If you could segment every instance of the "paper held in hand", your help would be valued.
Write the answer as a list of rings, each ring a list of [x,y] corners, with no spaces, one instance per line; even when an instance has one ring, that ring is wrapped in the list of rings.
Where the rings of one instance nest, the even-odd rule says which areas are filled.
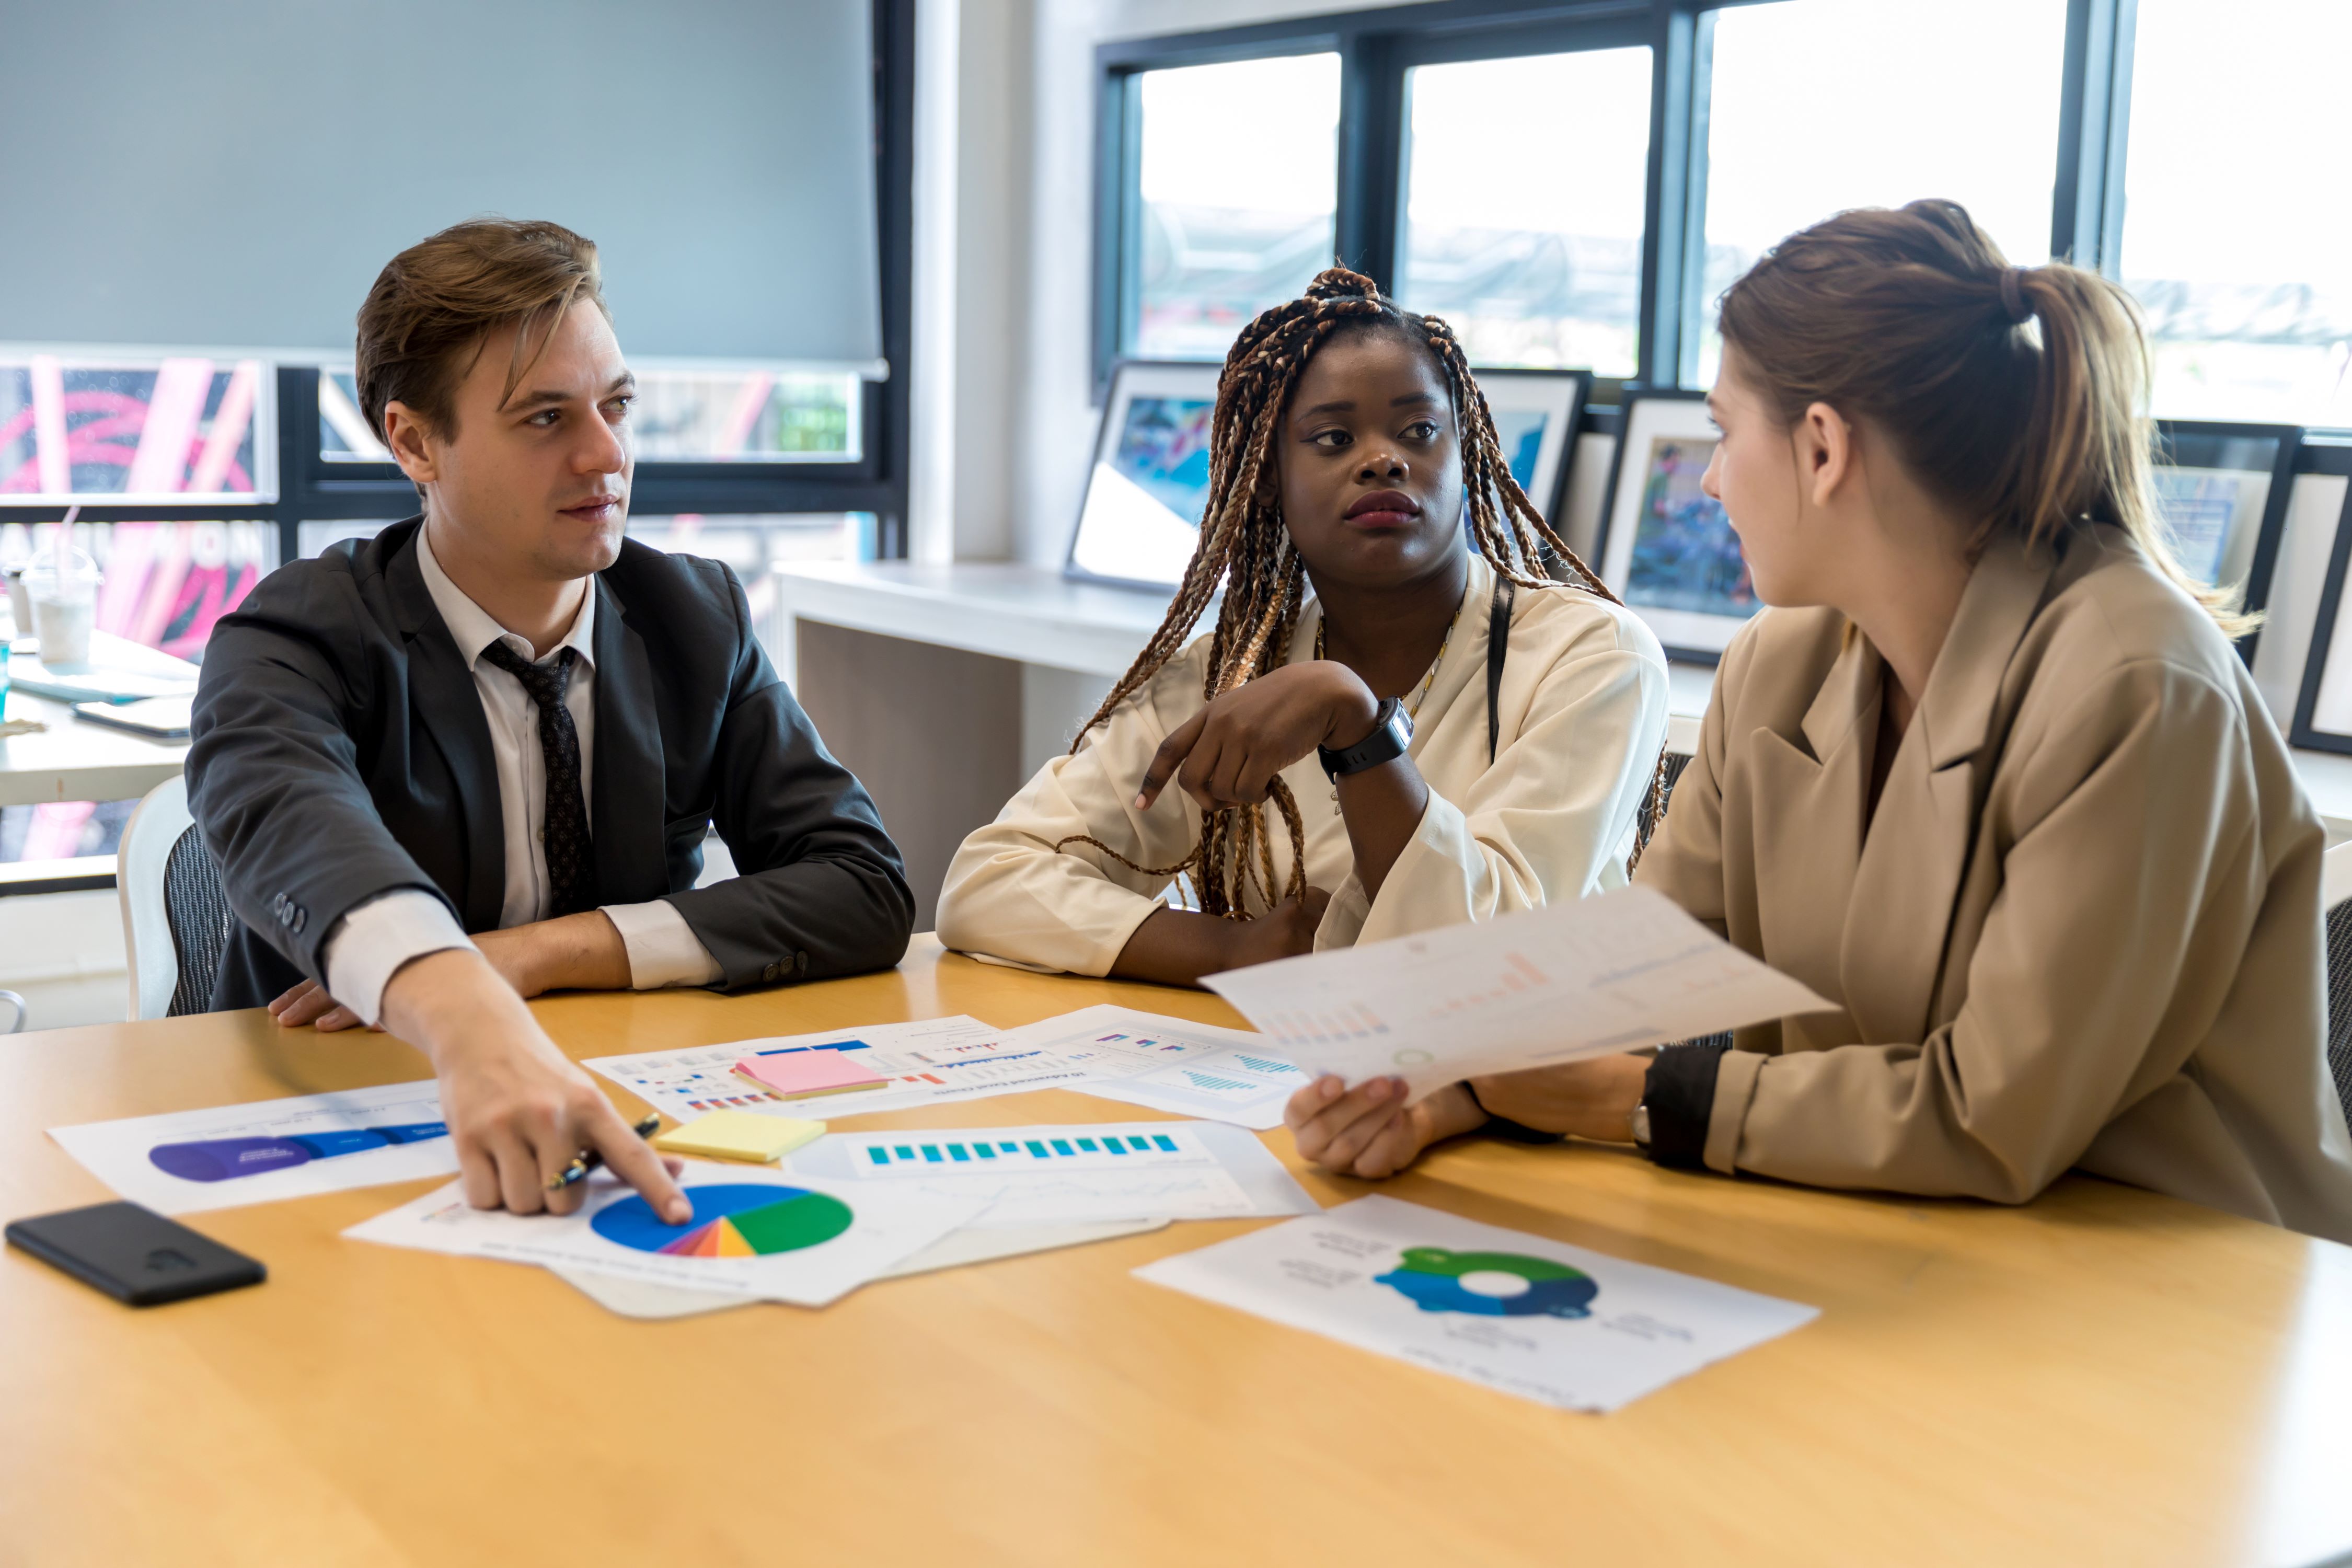
[[[1277,961],[1205,977],[1203,984],[1231,1002],[1287,1057],[1311,1074],[1337,1073],[1351,1086],[1384,1074],[1402,1077],[1414,1101],[1465,1077],[1521,1069],[1687,1039],[1762,1021],[1833,1008],[1809,988],[1725,942],[1655,889],[1635,887],[1482,922]]]

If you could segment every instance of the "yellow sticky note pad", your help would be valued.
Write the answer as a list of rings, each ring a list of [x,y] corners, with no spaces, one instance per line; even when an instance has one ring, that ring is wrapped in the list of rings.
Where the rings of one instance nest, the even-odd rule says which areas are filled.
[[[779,1118],[737,1110],[715,1111],[656,1136],[653,1146],[667,1152],[758,1163],[770,1163],[824,1134],[827,1124],[818,1121]]]

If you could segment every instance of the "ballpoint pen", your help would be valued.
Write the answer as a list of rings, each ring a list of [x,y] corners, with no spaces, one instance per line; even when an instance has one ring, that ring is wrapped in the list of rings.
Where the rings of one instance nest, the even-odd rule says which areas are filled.
[[[604,1163],[604,1156],[593,1149],[578,1153],[559,1173],[545,1182],[545,1191],[554,1192],[577,1184]],[[660,1114],[656,1112],[649,1114],[634,1127],[633,1131],[642,1139],[650,1140],[660,1128]]]

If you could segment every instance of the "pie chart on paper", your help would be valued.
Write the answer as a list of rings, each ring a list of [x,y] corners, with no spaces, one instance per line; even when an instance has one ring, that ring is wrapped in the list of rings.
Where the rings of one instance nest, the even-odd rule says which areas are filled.
[[[635,1250],[675,1257],[747,1258],[791,1252],[823,1244],[850,1229],[855,1217],[850,1206],[829,1194],[783,1184],[715,1184],[688,1189],[695,1217],[683,1226],[663,1223],[642,1197],[631,1196],[599,1212],[591,1221],[593,1231],[609,1242]]]

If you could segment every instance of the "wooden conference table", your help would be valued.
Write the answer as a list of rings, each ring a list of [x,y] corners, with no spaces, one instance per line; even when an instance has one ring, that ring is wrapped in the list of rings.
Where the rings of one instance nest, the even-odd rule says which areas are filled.
[[[1132,1267],[1265,1222],[1206,1223],[871,1286],[822,1312],[764,1304],[662,1323],[614,1317],[543,1270],[344,1242],[338,1232],[425,1189],[415,1183],[194,1216],[198,1227],[269,1264],[265,1287],[142,1312],[122,1308],[13,1250],[0,1261],[0,1563],[541,1563],[1113,1564],[1337,1563],[2310,1563],[2352,1552],[2352,1251],[2098,1181],[2071,1177],[2027,1209],[1890,1200],[1660,1172],[1625,1152],[1465,1141],[1382,1190],[1462,1215],[1821,1306],[1816,1322],[1603,1417],[1551,1411],[1134,1280]],[[278,1031],[257,1012],[51,1032],[0,1041],[0,1210],[14,1217],[106,1196],[41,1131],[55,1125],[416,1078],[419,1059],[389,1038]],[[1206,994],[1020,973],[944,954],[926,937],[896,973],[730,999],[696,993],[554,997],[535,1007],[565,1048],[583,1057],[962,1012],[1007,1026],[1105,1000],[1231,1024]],[[1149,1111],[1050,1090],[856,1123],[907,1126],[1129,1120]],[[1300,1173],[1327,1205],[1371,1188]]]

